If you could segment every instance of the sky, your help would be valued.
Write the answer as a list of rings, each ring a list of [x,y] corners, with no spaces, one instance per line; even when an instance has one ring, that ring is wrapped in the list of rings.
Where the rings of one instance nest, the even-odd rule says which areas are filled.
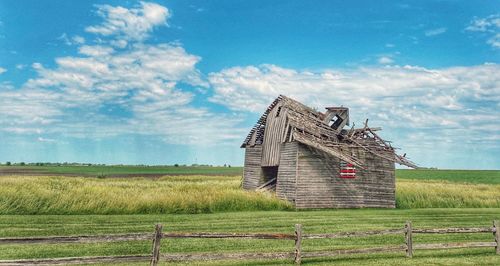
[[[369,118],[369,126],[384,128],[379,134],[420,166],[456,169],[500,169],[500,1],[243,1],[231,0],[209,1],[130,1],[2,0],[0,4],[0,162],[81,162],[115,164],[186,164],[243,165],[244,150],[239,148],[247,133],[268,105],[281,93],[320,110],[327,106],[348,106],[352,123],[360,127]]]

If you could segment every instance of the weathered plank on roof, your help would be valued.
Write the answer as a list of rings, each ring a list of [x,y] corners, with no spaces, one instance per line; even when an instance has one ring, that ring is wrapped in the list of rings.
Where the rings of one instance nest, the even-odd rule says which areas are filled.
[[[287,117],[287,109],[281,103],[278,104],[270,111],[268,117],[267,115],[266,128],[264,134],[264,141],[262,149],[262,166],[279,166],[281,143],[283,142],[284,134],[286,129]]]

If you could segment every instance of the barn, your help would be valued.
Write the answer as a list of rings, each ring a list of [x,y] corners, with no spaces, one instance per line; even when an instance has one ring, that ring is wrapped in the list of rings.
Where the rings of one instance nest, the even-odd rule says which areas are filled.
[[[417,166],[404,156],[397,155],[389,142],[382,139],[376,133],[381,128],[369,128],[367,119],[362,128],[347,127],[349,123],[349,109],[345,107],[327,107],[325,112],[320,112],[286,96],[280,95],[271,104],[248,134],[241,147],[245,149],[245,156],[243,180],[243,188],[247,190],[263,190],[274,191],[278,197],[287,200],[299,209],[314,208],[361,208],[366,207],[395,208],[395,163],[414,168]]]

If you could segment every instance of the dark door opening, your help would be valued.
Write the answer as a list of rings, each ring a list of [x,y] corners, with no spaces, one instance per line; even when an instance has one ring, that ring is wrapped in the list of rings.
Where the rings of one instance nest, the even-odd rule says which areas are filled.
[[[261,189],[271,190],[275,191],[276,187],[277,178],[278,170],[278,166],[272,166],[270,167],[262,167],[262,185],[258,188]]]

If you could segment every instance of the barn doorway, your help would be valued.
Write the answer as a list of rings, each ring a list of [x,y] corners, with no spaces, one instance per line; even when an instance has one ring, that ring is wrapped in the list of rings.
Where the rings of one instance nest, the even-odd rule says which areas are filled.
[[[278,166],[271,166],[269,167],[261,167],[262,169],[262,178],[263,184],[258,188],[262,189],[271,190],[275,191],[276,187],[277,178],[278,172]]]

